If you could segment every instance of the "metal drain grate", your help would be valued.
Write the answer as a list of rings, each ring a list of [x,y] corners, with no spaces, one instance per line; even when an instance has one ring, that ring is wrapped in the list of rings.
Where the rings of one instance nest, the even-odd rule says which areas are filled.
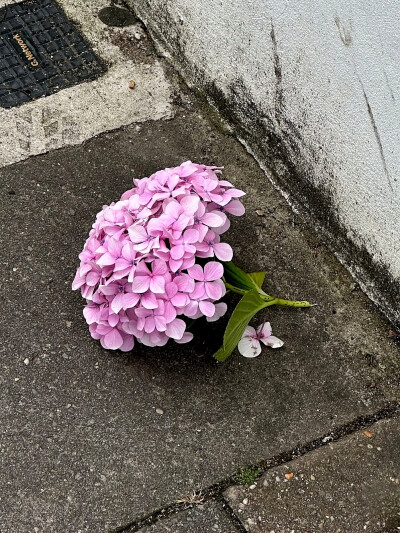
[[[105,65],[94,53],[75,25],[67,17],[59,5],[53,0],[26,0],[28,1],[8,5],[0,9],[0,106],[10,108],[40,97],[47,96],[64,88],[97,78],[106,70]]]

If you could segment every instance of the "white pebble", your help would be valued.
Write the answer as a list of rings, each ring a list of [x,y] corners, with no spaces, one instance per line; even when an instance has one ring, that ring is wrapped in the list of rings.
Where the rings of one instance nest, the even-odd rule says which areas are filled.
[[[164,414],[164,411],[160,408],[156,408],[156,413],[158,414],[162,414],[160,415]]]
[[[25,358],[24,360],[24,364],[27,365],[29,365],[29,361],[30,362],[28,358]]]

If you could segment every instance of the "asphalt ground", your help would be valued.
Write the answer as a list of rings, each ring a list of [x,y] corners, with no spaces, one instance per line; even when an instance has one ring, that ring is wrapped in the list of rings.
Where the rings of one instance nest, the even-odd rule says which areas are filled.
[[[124,69],[136,61],[135,86],[141,86],[140,73],[149,62],[157,67],[147,70],[146,84],[165,87],[156,99],[148,94],[147,110],[154,108],[154,117],[131,114],[124,124],[120,120],[100,126],[94,138],[88,115],[74,114],[74,123],[83,136],[75,143],[72,134],[45,145],[39,129],[37,142],[13,160],[13,145],[2,139],[1,154],[9,153],[0,170],[0,223],[3,235],[0,250],[1,317],[0,328],[1,371],[0,415],[0,527],[1,533],[133,531],[149,526],[151,531],[227,531],[244,528],[239,512],[228,508],[222,491],[237,484],[232,476],[255,464],[262,471],[349,435],[381,418],[388,420],[398,411],[400,372],[398,343],[389,335],[390,326],[325,246],[320,236],[293,213],[253,160],[208,107],[182,85],[144,39],[111,38],[121,82],[130,83]],[[308,310],[271,308],[268,313],[275,334],[286,342],[282,350],[264,350],[260,357],[249,361],[236,353],[223,365],[211,358],[221,339],[224,323],[196,326],[194,341],[188,345],[169,344],[160,350],[139,346],[128,354],[107,352],[91,338],[82,315],[83,299],[71,289],[79,254],[97,212],[131,186],[132,178],[150,175],[154,171],[189,159],[201,163],[225,165],[224,176],[245,191],[246,215],[234,222],[226,238],[234,248],[236,264],[249,271],[267,269],[266,292],[284,297],[309,300],[319,305]],[[14,121],[23,113],[41,117],[46,100],[69,116],[63,100],[69,89],[0,114]],[[118,99],[118,116],[123,117],[124,104],[131,111],[136,91],[125,87]],[[71,101],[84,107],[88,104],[77,85]],[[85,95],[95,94],[97,81],[85,85]],[[354,457],[354,446],[344,446],[341,453]],[[399,443],[398,433],[392,433],[392,442]],[[232,309],[234,297],[227,298]]]

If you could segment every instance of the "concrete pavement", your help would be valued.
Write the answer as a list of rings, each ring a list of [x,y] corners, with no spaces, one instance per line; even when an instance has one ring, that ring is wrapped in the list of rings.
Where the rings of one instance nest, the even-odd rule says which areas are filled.
[[[388,336],[390,327],[312,230],[292,212],[255,163],[214,114],[180,83],[170,68],[155,58],[158,66],[143,77],[145,85],[159,87],[163,111],[149,120],[153,94],[143,115],[134,115],[130,91],[118,96],[118,108],[127,110],[125,123],[109,122],[101,130],[115,129],[90,139],[99,130],[86,130],[87,115],[74,114],[79,134],[76,141],[56,135],[47,146],[39,129],[36,151],[15,152],[2,138],[0,180],[2,244],[0,251],[0,280],[2,311],[0,321],[1,380],[0,479],[0,529],[1,533],[135,531],[222,531],[226,533],[247,527],[235,513],[227,512],[221,493],[235,483],[231,477],[241,469],[255,464],[267,469],[269,457],[291,458],[291,451],[315,441],[317,446],[331,435],[344,436],[363,426],[363,416],[391,419],[399,401],[400,366],[398,344]],[[225,165],[225,177],[246,191],[246,216],[234,223],[228,235],[238,264],[247,270],[267,269],[267,287],[271,293],[316,302],[318,306],[309,310],[270,309],[269,316],[275,334],[286,342],[283,350],[265,350],[258,359],[246,360],[236,353],[224,364],[217,364],[210,356],[221,341],[222,327],[218,322],[210,328],[198,325],[195,342],[184,346],[172,345],[162,349],[137,348],[130,354],[107,353],[90,336],[82,315],[83,300],[70,290],[78,255],[97,211],[130,187],[132,178],[146,176],[158,169],[188,160]],[[117,54],[124,68],[153,54],[151,47],[139,51],[136,40],[124,39]],[[60,112],[67,114],[63,92],[6,112],[11,123],[29,108],[35,117],[50,98],[59,97]],[[79,107],[88,105],[79,85],[73,97]],[[132,65],[138,88],[145,65]],[[199,503],[190,499],[200,492]]]
[[[397,416],[393,421],[381,421],[365,429],[287,463],[277,468],[272,468],[250,487],[230,487],[224,494],[246,530],[252,533],[301,531],[335,533],[353,531],[358,532],[395,532],[400,530],[400,467],[399,444],[400,420]]]

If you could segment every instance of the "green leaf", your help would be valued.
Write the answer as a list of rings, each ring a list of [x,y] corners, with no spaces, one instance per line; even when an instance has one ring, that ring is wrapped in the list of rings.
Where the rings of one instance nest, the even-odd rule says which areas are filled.
[[[233,286],[246,290],[251,290],[255,287],[254,282],[245,272],[238,267],[232,262],[224,262],[224,277],[227,283]]]
[[[214,355],[217,360],[222,361],[226,360],[231,354],[236,347],[242,336],[246,327],[251,319],[257,312],[266,307],[273,304],[273,302],[267,302],[261,298],[256,289],[254,289],[247,292],[239,302],[233,312],[231,316],[224,334],[223,345]]]
[[[228,357],[230,356],[228,355],[223,355],[225,354],[224,349],[222,346],[218,351],[213,354],[213,357],[219,361],[222,362]]]
[[[264,272],[256,272],[248,274],[238,267],[232,262],[225,262],[224,265],[224,277],[227,285],[230,285],[236,288],[241,289],[247,291],[254,289],[261,289],[266,273]]]
[[[266,272],[256,272],[252,273],[246,274],[256,283],[257,287],[261,289],[266,275]]]

